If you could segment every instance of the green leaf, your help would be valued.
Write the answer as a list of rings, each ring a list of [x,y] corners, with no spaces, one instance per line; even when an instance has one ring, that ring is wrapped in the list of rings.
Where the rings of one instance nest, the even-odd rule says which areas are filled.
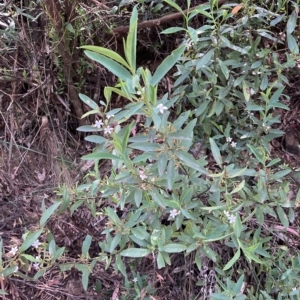
[[[124,277],[127,277],[126,268],[122,260],[120,255],[118,255],[120,254],[116,255],[116,264],[121,273],[122,273]]]
[[[61,202],[55,202],[54,204],[49,207],[49,208],[45,210],[40,220],[40,226],[44,226],[44,225],[54,212],[61,204]]]
[[[181,31],[186,31],[184,28],[180,27],[172,27],[170,28],[169,28],[165,30],[162,31],[161,34],[170,34],[175,33]]]
[[[84,50],[85,55],[91,59],[99,63],[105,67],[115,75],[119,78],[125,81],[129,78],[133,77],[132,76],[129,71],[122,66],[118,63],[113,60],[102,55],[97,53],[86,50],[85,52]]]
[[[80,48],[87,50],[89,50],[108,57],[120,63],[128,69],[130,69],[130,68],[127,62],[117,53],[109,49],[101,47],[95,46],[81,46]]]
[[[210,143],[211,147],[211,150],[214,158],[218,165],[221,166],[222,164],[222,160],[219,148],[218,147],[214,140],[215,139],[209,138]]]
[[[183,162],[188,166],[195,170],[196,170],[202,173],[203,174],[208,175],[208,171],[196,160],[194,158],[192,155],[181,150],[177,151],[176,152],[176,156]]]
[[[141,240],[145,240],[145,239],[147,240],[150,236],[150,234],[146,231],[145,227],[141,226],[138,226],[133,228],[132,227],[131,231],[134,235],[135,236],[139,239]]]
[[[223,269],[225,271],[231,268],[234,263],[239,259],[241,253],[239,248],[231,260],[227,263]]]
[[[160,147],[160,145],[155,143],[145,142],[139,142],[135,143],[131,143],[129,146],[130,148],[137,149],[143,151],[155,151],[159,149]]]
[[[294,54],[298,54],[299,52],[299,47],[296,40],[294,36],[290,34],[287,34],[287,38],[288,46],[289,50]]]
[[[127,61],[130,67],[133,74],[135,74],[136,70],[136,58],[137,38],[137,21],[138,23],[137,14],[137,9],[135,5],[134,7],[131,14],[130,23],[130,27],[129,31],[125,45],[124,50]]]
[[[157,263],[158,269],[164,268],[165,266],[165,262],[162,254],[160,253],[162,252],[159,252],[157,258]]]
[[[121,158],[117,156],[112,154],[109,152],[96,152],[89,154],[82,157],[83,160],[98,160],[105,159],[118,160],[122,160]]]
[[[291,14],[288,20],[287,25],[287,34],[289,34],[293,33],[294,30],[297,24],[297,12],[294,10]]]
[[[99,144],[103,143],[108,141],[108,140],[101,136],[97,135],[92,135],[85,137],[85,140],[91,142]]]
[[[264,158],[263,154],[251,145],[249,144],[247,144],[247,146],[250,150],[253,153],[260,163],[264,164]]]
[[[102,131],[102,129],[100,128],[98,128],[92,125],[84,125],[79,127],[75,130],[82,132],[89,132]]]
[[[109,251],[111,254],[119,244],[121,240],[122,236],[122,233],[120,232],[118,232],[114,237],[111,242],[109,246],[110,246]]]
[[[89,235],[88,234],[83,242],[82,247],[82,254],[83,258],[88,258],[89,255],[88,254],[92,240],[92,236]]]
[[[164,59],[162,63],[158,66],[153,76],[150,81],[150,84],[153,86],[157,85],[160,81],[166,74],[176,63],[182,55],[185,49],[185,45],[182,45],[171,53],[171,55],[170,55]]]
[[[95,110],[99,111],[99,107],[92,99],[87,96],[83,94],[79,93],[79,96],[82,101],[91,108]]]
[[[127,249],[122,251],[120,254],[122,256],[134,258],[144,257],[150,254],[151,252],[151,250],[142,248],[129,248]]]
[[[178,11],[182,13],[183,16],[185,16],[185,15],[183,11],[180,6],[173,1],[171,0],[164,0],[164,2],[165,2],[174,8]]]
[[[281,208],[283,207],[278,206],[277,209],[277,213],[282,224],[286,229],[289,225],[289,221],[283,209]]]
[[[173,187],[175,179],[175,171],[176,173],[174,166],[174,162],[173,160],[169,160],[167,168],[167,186],[170,191],[174,188]]]
[[[244,188],[245,184],[245,180],[243,180],[237,187],[233,189],[230,193],[231,194],[237,193],[239,191]]]
[[[164,251],[168,253],[178,253],[186,250],[188,248],[185,245],[177,243],[172,243],[170,244],[165,245],[162,247],[162,251]]]
[[[0,295],[8,295],[6,292],[1,289],[0,290]]]
[[[196,66],[196,70],[198,70],[204,66],[209,65],[210,65],[212,56],[213,56],[215,49],[214,47],[213,49],[209,50],[206,54],[201,57],[201,58],[198,62]]]
[[[234,226],[234,231],[236,238],[239,238],[243,229],[243,225],[242,225],[240,217],[238,213],[237,212],[235,221]]]
[[[43,229],[40,229],[36,231],[28,234],[26,238],[22,244],[19,250],[21,253],[27,250],[39,237],[43,231]]]
[[[87,291],[88,284],[90,272],[89,267],[87,265],[79,264],[75,264],[75,268],[76,268],[80,271],[82,272],[82,276],[81,281],[82,281],[82,285],[85,291]]]

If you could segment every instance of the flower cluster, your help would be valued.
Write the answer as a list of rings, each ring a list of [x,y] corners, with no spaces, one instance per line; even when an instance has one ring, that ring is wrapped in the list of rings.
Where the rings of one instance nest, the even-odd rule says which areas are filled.
[[[227,143],[231,143],[229,144],[234,148],[235,148],[237,144],[235,143],[237,142],[232,141],[232,138],[231,137],[227,137],[226,139]]]
[[[232,214],[231,215],[228,211],[224,211],[225,216],[227,217],[230,224],[234,224],[236,219],[236,216]]]
[[[113,127],[109,126],[110,125],[106,125],[107,124],[110,118],[114,117],[114,115],[108,115],[107,117],[106,115],[106,119],[104,124],[102,120],[96,120],[94,125],[93,126],[99,129],[104,125],[105,125],[104,130],[104,134],[111,134],[113,131]]]

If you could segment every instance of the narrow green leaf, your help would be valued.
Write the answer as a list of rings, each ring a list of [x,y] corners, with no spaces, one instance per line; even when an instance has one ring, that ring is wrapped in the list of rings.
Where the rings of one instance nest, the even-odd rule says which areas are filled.
[[[113,60],[102,55],[97,53],[86,50],[85,52],[84,50],[85,55],[91,59],[99,63],[105,67],[115,75],[119,78],[125,81],[129,78],[133,77],[132,76],[129,71],[122,66],[118,63]]]
[[[165,266],[165,262],[162,254],[161,253],[160,251],[157,256],[157,263],[158,269],[164,268]]]
[[[243,227],[239,214],[237,212],[235,221],[234,226],[234,231],[236,238],[239,238],[241,234]]]
[[[213,49],[209,50],[206,54],[201,57],[201,58],[198,62],[196,66],[196,70],[198,70],[204,66],[209,65],[210,65],[212,56],[213,56],[215,49],[214,47]]]
[[[211,147],[212,154],[215,160],[220,167],[222,164],[222,160],[219,148],[218,147],[214,140],[215,139],[209,138],[209,140]]]
[[[129,257],[133,258],[144,257],[150,254],[151,252],[151,250],[142,248],[129,248],[125,250],[124,250],[119,254],[122,256]]]
[[[26,238],[22,244],[19,250],[21,253],[27,250],[39,237],[43,231],[43,229],[40,229],[36,231],[28,234]]]
[[[294,10],[291,14],[288,20],[287,25],[287,34],[289,34],[293,33],[294,30],[297,24],[297,18],[298,16],[296,11]]]
[[[173,1],[171,0],[164,0],[164,2],[165,2],[174,8],[179,12],[181,12],[184,17],[185,15],[183,11],[180,6]]]
[[[198,171],[202,173],[203,174],[207,175],[208,173],[208,172],[198,161],[194,159],[194,157],[190,154],[181,150],[180,150],[176,152],[176,156],[187,165],[193,169]]]
[[[289,226],[289,221],[287,216],[282,208],[283,207],[278,206],[277,209],[277,213],[280,220],[283,226],[286,228]]]
[[[162,247],[162,251],[164,251],[168,253],[178,253],[186,250],[188,248],[185,245],[177,243],[172,243],[170,244],[165,245]]]
[[[239,248],[231,260],[227,263],[223,269],[225,271],[231,268],[234,263],[239,259],[241,253]]]
[[[82,247],[82,254],[83,258],[88,258],[88,254],[92,240],[92,236],[89,235],[88,234],[83,242]]]
[[[118,268],[124,277],[127,277],[126,268],[122,260],[120,255],[118,255],[120,254],[116,255],[116,264]]]
[[[111,242],[110,245],[110,247],[109,252],[112,253],[119,244],[121,240],[122,236],[122,233],[120,232],[118,232],[114,237]]]
[[[99,111],[99,107],[92,99],[87,96],[83,94],[79,93],[79,96],[82,101],[87,105],[94,110]]]
[[[159,149],[160,148],[159,144],[147,142],[138,142],[136,143],[132,143],[128,146],[131,148],[136,149],[143,151],[155,151]]]
[[[247,146],[250,150],[253,153],[260,163],[264,164],[264,158],[262,153],[258,151],[258,150],[251,145],[249,144],[247,144]]]
[[[40,226],[44,226],[44,225],[54,212],[61,204],[61,202],[56,202],[47,209],[45,211],[42,216],[40,220]]]
[[[0,290],[0,295],[8,295],[6,292],[1,289]]]
[[[232,194],[236,193],[242,189],[243,189],[243,188],[245,185],[245,180],[243,180],[237,187],[232,190],[230,194]]]
[[[137,16],[137,9],[135,5],[134,7],[131,14],[130,23],[130,28],[125,45],[125,49],[124,50],[127,61],[130,67],[133,74],[135,74],[136,70],[136,58],[137,38],[137,21],[138,23]]]
[[[122,160],[121,158],[117,156],[112,154],[109,152],[96,152],[89,154],[82,157],[83,160],[98,160],[105,159],[118,160]]]
[[[157,85],[160,81],[166,74],[176,63],[182,55],[185,49],[185,45],[182,45],[171,53],[171,55],[170,55],[164,59],[162,63],[159,65],[150,81],[150,84],[153,86]]]
[[[181,31],[186,31],[184,28],[180,27],[172,27],[170,28],[169,28],[165,30],[162,31],[161,34],[170,34],[175,33]]]
[[[299,54],[299,47],[296,40],[294,36],[290,34],[287,34],[287,38],[288,46],[289,50],[294,54]]]
[[[130,68],[127,62],[117,53],[109,49],[101,47],[95,46],[90,46],[86,45],[88,46],[81,46],[80,48],[87,50],[88,50],[101,54],[110,58],[120,63],[128,69],[130,69]]]
[[[90,135],[84,138],[86,139],[84,140],[98,144],[105,143],[103,142],[108,142],[108,140],[101,136],[97,135]]]

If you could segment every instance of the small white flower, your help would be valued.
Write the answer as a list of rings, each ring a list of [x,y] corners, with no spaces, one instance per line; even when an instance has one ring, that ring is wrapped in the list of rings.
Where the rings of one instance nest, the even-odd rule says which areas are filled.
[[[35,263],[34,262],[33,267],[35,270],[39,270],[40,268],[39,263]]]
[[[133,281],[135,283],[139,280],[136,278],[134,278]]]
[[[227,216],[227,218],[230,214],[228,211],[224,211],[225,216]]]
[[[13,272],[16,273],[18,270],[19,268],[20,267],[16,266]]]
[[[231,142],[231,145],[234,149],[236,146],[236,142]]]
[[[176,216],[180,214],[180,211],[179,211],[175,209],[174,209],[170,211],[170,217],[174,219]]]
[[[168,108],[162,104],[160,104],[162,103],[158,104],[156,108],[158,108],[160,113],[163,114],[164,112],[164,110],[168,110]]]
[[[9,251],[9,255],[10,253],[12,256],[16,256],[15,255],[18,251],[18,247],[14,247]]]
[[[105,117],[108,119],[106,120],[111,120],[109,119],[115,116],[113,115],[109,115]]]
[[[32,245],[34,248],[38,249],[40,244],[42,244],[38,241],[40,240],[36,240]]]
[[[229,144],[232,140],[232,138],[231,137],[227,137],[226,140]]]
[[[229,217],[228,215],[228,220],[230,224],[231,224],[235,223],[236,217],[234,215],[230,215]]]
[[[292,291],[296,291],[297,289],[298,288],[294,287],[293,286]]]
[[[186,41],[186,48],[188,51],[193,44],[193,41],[189,39]]]
[[[100,120],[96,120],[94,126],[95,127],[100,129],[101,127],[104,123]]]
[[[139,177],[143,180],[144,180],[148,177],[144,174],[144,171],[143,170],[139,170]]]
[[[113,128],[109,126],[107,126],[104,130],[104,134],[111,134],[113,132]]]

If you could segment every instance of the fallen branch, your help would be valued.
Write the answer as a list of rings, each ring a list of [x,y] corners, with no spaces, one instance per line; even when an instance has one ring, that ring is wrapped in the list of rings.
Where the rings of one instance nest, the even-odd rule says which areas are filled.
[[[182,17],[182,12],[177,12],[179,13],[174,13],[166,15],[160,18],[151,20],[144,21],[138,24],[138,29],[148,28],[151,27],[158,26],[164,23],[166,23],[172,20]],[[121,26],[112,30],[112,33],[117,34],[127,33],[129,30],[129,26]],[[203,3],[201,4],[196,6],[192,8],[184,10],[183,13],[186,14],[198,8],[202,5],[205,4],[209,4],[207,3]],[[218,0],[218,5],[220,6],[224,4],[227,0]]]

